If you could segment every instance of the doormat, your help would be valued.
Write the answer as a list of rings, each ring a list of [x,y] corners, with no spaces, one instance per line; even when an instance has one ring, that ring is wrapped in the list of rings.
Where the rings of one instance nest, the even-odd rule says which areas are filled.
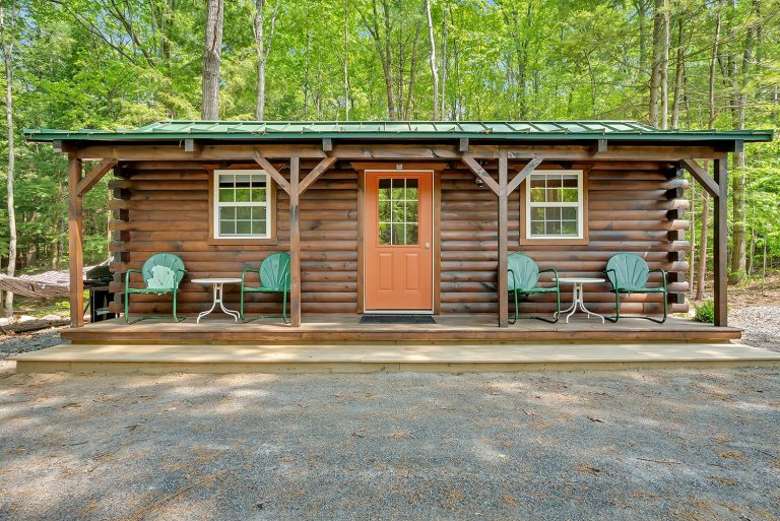
[[[435,324],[434,318],[430,315],[402,314],[367,314],[361,316],[360,324]]]

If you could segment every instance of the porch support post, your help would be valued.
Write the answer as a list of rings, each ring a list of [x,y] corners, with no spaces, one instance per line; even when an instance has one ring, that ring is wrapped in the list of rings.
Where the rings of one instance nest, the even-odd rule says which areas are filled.
[[[82,174],[82,161],[71,154],[69,161],[69,209],[68,213],[69,235],[69,292],[71,327],[80,327],[84,325],[83,278],[82,222],[82,208],[83,198],[79,191],[79,185]]]
[[[290,221],[290,246],[291,264],[290,268],[291,280],[290,298],[291,312],[291,325],[294,327],[300,327],[301,323],[301,271],[300,248],[300,222],[299,201],[300,197],[299,184],[300,158],[297,155],[290,158],[290,179],[289,183],[290,189],[289,193],[290,203],[289,213]]]
[[[508,244],[508,157],[506,152],[503,151],[499,154],[498,165],[498,275],[497,291],[498,293],[498,309],[499,311],[498,322],[499,327],[508,327],[508,280],[507,276],[508,260],[508,254],[507,250]]]
[[[727,311],[727,248],[728,230],[727,226],[728,204],[728,197],[727,162],[726,158],[713,160],[713,176],[717,181],[718,192],[714,202],[715,209],[714,216],[714,326],[728,326]]]

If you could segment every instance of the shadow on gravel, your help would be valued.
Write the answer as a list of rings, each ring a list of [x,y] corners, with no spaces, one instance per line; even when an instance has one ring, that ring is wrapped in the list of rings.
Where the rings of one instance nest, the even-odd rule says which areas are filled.
[[[225,375],[116,376],[16,375],[0,381],[0,519],[524,519],[776,519],[780,514],[780,458],[776,444],[780,414],[780,382],[777,371],[757,370],[523,374]]]

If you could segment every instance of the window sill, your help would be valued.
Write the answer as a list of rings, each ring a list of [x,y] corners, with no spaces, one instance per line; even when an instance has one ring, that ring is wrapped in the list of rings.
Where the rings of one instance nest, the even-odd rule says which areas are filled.
[[[559,246],[578,245],[587,245],[590,240],[586,237],[575,239],[567,238],[557,239],[553,238],[549,239],[525,239],[521,238],[519,241],[519,245],[532,245],[536,246],[549,245]]]
[[[278,240],[274,237],[270,238],[259,238],[255,239],[247,238],[227,238],[223,239],[211,238],[206,242],[210,245],[233,246],[249,246],[253,245],[258,246],[272,246],[278,244]]]

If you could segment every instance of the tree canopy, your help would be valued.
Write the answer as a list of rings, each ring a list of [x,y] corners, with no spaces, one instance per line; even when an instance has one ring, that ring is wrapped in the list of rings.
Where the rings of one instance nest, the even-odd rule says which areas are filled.
[[[780,120],[780,0],[234,0],[224,2],[218,113],[220,119],[253,119],[260,113],[268,120],[448,119],[459,120],[584,119],[636,119],[662,127],[699,128],[775,128]],[[108,128],[139,126],[157,120],[200,118],[208,2],[199,0],[0,0],[17,12],[4,38],[13,38],[15,134],[25,127]],[[48,147],[23,143],[17,138],[16,208],[21,266],[60,265],[66,258],[65,160]],[[735,249],[761,248],[764,240],[772,257],[780,255],[778,142],[751,147],[733,177],[737,193],[743,180],[745,200],[734,199],[732,229],[742,233],[744,244]],[[107,255],[108,192],[104,181],[86,198],[86,259],[101,260]],[[0,213],[0,261],[7,263],[7,212]],[[264,64],[264,95],[260,112],[258,66]]]

